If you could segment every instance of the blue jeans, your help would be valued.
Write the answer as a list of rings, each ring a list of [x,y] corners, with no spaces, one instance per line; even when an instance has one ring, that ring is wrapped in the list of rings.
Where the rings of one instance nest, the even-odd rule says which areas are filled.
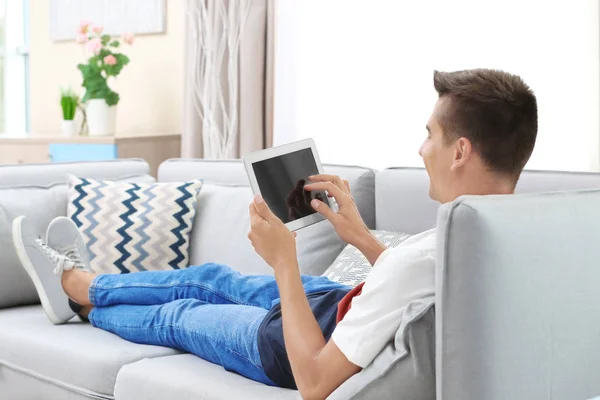
[[[115,274],[101,275],[94,279],[89,290],[89,297],[94,307],[88,317],[93,326],[114,333],[127,340],[137,343],[170,347],[194,354],[204,359],[256,381],[274,386],[262,368],[258,345],[258,329],[269,309],[279,301],[279,293],[274,276],[244,275],[224,265],[214,264],[205,265],[179,270],[141,272],[119,275]],[[302,276],[303,287],[307,294],[348,287],[334,282],[324,277]]]

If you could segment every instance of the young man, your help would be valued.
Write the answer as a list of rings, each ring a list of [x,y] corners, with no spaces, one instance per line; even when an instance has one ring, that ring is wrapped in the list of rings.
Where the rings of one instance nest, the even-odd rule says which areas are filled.
[[[252,225],[248,236],[256,250],[274,270],[274,276],[244,276],[223,265],[209,264],[184,270],[136,273],[125,275],[96,275],[86,271],[85,246],[75,226],[66,218],[56,220],[49,228],[47,244],[37,237],[22,216],[14,222],[15,245],[21,261],[35,283],[45,310],[53,323],[65,322],[74,315],[73,309],[95,326],[135,342],[173,347],[193,353],[207,360],[265,384],[297,388],[305,399],[324,399],[347,379],[367,366],[393,337],[398,328],[405,309],[410,302],[434,294],[434,230],[411,237],[396,248],[387,250],[372,235],[362,220],[345,181],[336,176],[313,176],[306,190],[326,190],[338,201],[339,212],[335,213],[317,199],[311,205],[331,222],[342,239],[358,248],[375,268],[365,282],[354,290],[321,277],[301,276],[298,269],[295,237],[258,196],[249,207]],[[434,72],[434,85],[439,97],[427,126],[427,137],[419,152],[430,177],[430,197],[442,203],[451,202],[460,195],[510,194],[533,150],[537,132],[537,108],[535,95],[519,77],[495,70],[471,70],[451,73]]]

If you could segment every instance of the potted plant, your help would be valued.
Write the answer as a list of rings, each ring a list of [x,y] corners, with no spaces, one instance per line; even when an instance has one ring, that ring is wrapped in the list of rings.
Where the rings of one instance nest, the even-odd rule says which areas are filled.
[[[74,118],[79,104],[79,96],[70,88],[66,89],[61,89],[61,95],[60,102],[62,110],[63,116],[62,127],[62,131],[64,135],[69,137],[76,136],[77,134]]]
[[[87,21],[82,21],[78,29],[77,42],[85,47],[91,55],[85,64],[80,64],[76,67],[81,71],[83,78],[82,85],[85,89],[85,94],[82,100],[86,105],[87,122],[90,136],[102,136],[114,134],[116,130],[116,107],[119,101],[119,95],[109,87],[109,78],[117,77],[125,65],[129,64],[129,58],[125,55],[117,52],[121,45],[121,41],[114,39],[109,34],[102,34],[104,28],[100,25],[92,25]],[[128,33],[123,35],[122,42],[132,45],[134,38],[132,34]]]

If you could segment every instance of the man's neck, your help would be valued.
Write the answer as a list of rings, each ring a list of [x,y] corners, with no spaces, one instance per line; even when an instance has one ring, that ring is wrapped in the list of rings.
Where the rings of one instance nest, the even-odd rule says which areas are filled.
[[[514,194],[514,183],[506,178],[502,177],[502,178],[495,176],[482,176],[478,177],[473,177],[470,179],[462,181],[466,183],[455,188],[455,192],[451,201],[462,195],[499,195]]]

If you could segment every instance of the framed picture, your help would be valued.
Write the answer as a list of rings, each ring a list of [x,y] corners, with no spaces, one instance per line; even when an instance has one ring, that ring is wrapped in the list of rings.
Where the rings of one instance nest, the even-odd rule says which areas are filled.
[[[165,0],[50,0],[50,33],[52,41],[59,41],[74,40],[76,36],[76,29],[81,20],[88,20],[94,23],[103,25],[105,33],[112,35],[120,35],[126,32],[130,32],[137,35],[141,34],[164,33],[166,28],[166,8]]]

